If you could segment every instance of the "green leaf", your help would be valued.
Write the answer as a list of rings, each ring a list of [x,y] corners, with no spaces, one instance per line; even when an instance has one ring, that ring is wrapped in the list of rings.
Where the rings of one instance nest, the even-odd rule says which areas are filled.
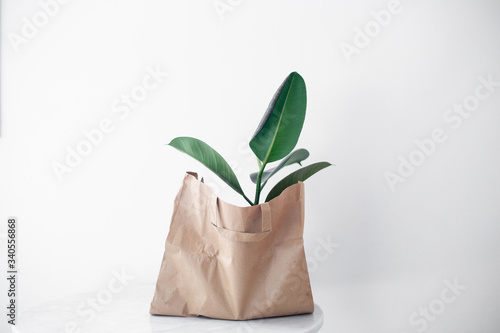
[[[331,165],[330,163],[326,162],[318,162],[302,168],[290,174],[284,178],[274,186],[266,198],[265,202],[267,202],[278,196],[288,187],[299,182],[300,181],[304,181],[314,174],[323,169]]]
[[[305,117],[307,100],[305,83],[302,77],[296,72],[292,72],[285,80],[278,89],[271,101],[266,112],[249,144],[254,153],[264,164],[279,160],[286,156],[293,150],[296,145],[302,129]]]
[[[177,137],[170,142],[169,145],[187,154],[200,162],[213,172],[233,189],[240,194],[250,203],[252,202],[245,196],[237,178],[230,166],[221,155],[207,144],[200,140],[190,137]]]
[[[280,163],[277,167],[271,169],[263,172],[261,181],[264,185],[268,179],[284,167],[295,163],[299,163],[299,164],[309,156],[309,152],[305,149],[297,149],[291,153],[284,159]],[[252,182],[255,183],[257,182],[258,173],[251,173],[250,176]],[[262,184],[262,189],[264,186]]]

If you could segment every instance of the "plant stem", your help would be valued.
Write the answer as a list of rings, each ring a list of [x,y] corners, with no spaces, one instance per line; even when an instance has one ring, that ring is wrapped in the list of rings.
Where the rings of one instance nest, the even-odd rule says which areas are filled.
[[[256,183],[256,192],[254,205],[258,205],[259,203],[261,191],[262,190],[261,185],[261,181],[263,172],[267,163],[267,160],[263,162],[259,170]]]
[[[244,194],[242,194],[242,195],[247,202],[252,206],[254,205],[250,199]]]

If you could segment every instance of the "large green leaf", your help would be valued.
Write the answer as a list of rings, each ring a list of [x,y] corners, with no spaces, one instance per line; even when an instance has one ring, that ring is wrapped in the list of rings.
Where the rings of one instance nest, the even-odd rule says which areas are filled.
[[[323,169],[331,165],[330,163],[326,162],[318,162],[302,168],[290,174],[284,178],[274,186],[266,198],[265,202],[267,202],[278,196],[288,187],[299,182],[300,181],[304,181],[314,174]]]
[[[170,142],[169,145],[191,156],[200,162],[213,172],[232,188],[247,199],[245,196],[237,178],[230,166],[221,155],[207,144],[200,140],[190,137],[177,137]]]
[[[278,89],[271,101],[266,112],[249,144],[255,154],[264,164],[282,159],[292,151],[296,145],[302,129],[305,116],[307,100],[305,83],[302,77],[296,72],[292,72],[285,80]]]
[[[305,149],[297,149],[291,153],[285,158],[282,160],[278,166],[263,172],[261,181],[264,185],[268,179],[284,167],[296,163],[300,164],[304,160],[309,156],[309,152]],[[252,182],[256,184],[257,182],[258,173],[251,173],[250,176]],[[262,184],[262,189],[264,186]]]

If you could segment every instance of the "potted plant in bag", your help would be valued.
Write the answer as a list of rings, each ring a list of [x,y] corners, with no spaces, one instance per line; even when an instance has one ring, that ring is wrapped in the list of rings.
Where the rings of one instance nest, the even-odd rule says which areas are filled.
[[[193,157],[212,171],[248,202],[249,207],[238,207],[225,202],[214,195],[208,186],[191,173],[187,174],[175,201],[173,214],[157,285],[150,312],[154,314],[189,316],[203,316],[225,319],[250,319],[312,312],[314,307],[303,246],[304,200],[303,181],[331,164],[327,162],[319,162],[300,168],[282,179],[268,192],[265,201],[261,204],[261,194],[269,179],[284,167],[304,161],[310,154],[306,149],[294,150],[303,126],[306,110],[306,87],[303,78],[293,71],[278,88],[249,144],[257,159],[259,169],[249,177],[256,186],[253,200],[245,195],[235,174],[223,157],[207,144],[198,139],[190,137],[178,137],[172,140],[169,145]],[[267,168],[271,162],[279,162],[275,167]]]

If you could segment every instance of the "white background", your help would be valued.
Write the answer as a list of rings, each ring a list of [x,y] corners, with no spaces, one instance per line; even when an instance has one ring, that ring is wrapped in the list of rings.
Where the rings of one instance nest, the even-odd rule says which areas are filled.
[[[174,199],[186,169],[200,172],[223,199],[242,206],[246,203],[194,160],[165,145],[175,136],[195,136],[210,144],[231,162],[248,196],[254,188],[247,175],[257,169],[247,144],[278,85],[293,70],[304,76],[308,91],[308,110],[299,145],[312,153],[305,164],[325,160],[336,164],[306,181],[306,220],[305,241],[314,296],[326,314],[323,332],[466,332],[495,333],[500,329],[499,247],[500,217],[500,158],[498,150],[500,123],[500,85],[459,123],[446,118],[449,109],[474,95],[480,76],[500,83],[500,5],[499,1],[403,0],[384,28],[374,21],[373,13],[388,9],[388,1],[231,1],[226,12],[218,14],[213,1],[72,1],[60,5],[57,12],[22,44],[12,43],[14,34],[23,37],[23,26],[42,10],[38,1],[2,1],[0,183],[0,231],[5,233],[7,216],[19,218],[19,303],[22,310],[39,303],[78,292],[90,292],[104,288],[116,269],[135,276],[134,284],[156,282]],[[65,163],[68,147],[75,149],[85,137],[81,132],[95,129],[106,117],[113,122],[113,130],[60,181],[54,171],[54,162]],[[169,74],[129,115],[113,112],[112,104],[141,84],[149,66]],[[391,189],[385,175],[389,172],[397,174],[401,159],[413,156],[419,164]],[[446,138],[427,155],[419,152],[415,140],[427,141],[435,128],[441,128]],[[369,43],[347,58],[340,45],[353,45],[364,28],[372,29]],[[467,287],[448,304],[440,300],[447,280]],[[430,306],[433,319],[425,320],[417,311]],[[420,323],[409,322],[415,311]],[[330,253],[321,244],[333,242]]]

